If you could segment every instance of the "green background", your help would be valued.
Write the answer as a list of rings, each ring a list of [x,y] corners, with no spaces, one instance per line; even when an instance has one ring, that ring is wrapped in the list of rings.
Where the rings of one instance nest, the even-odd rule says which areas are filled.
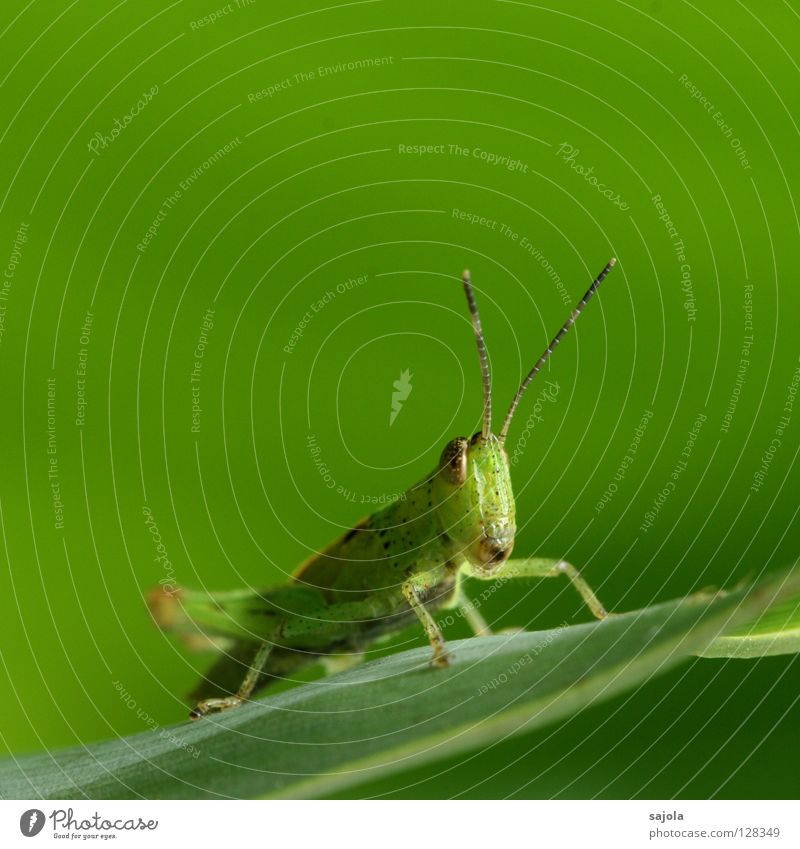
[[[778,428],[798,361],[798,150],[800,7],[797,3],[458,2],[235,3],[215,23],[196,24],[225,4],[137,2],[5,3],[0,11],[2,122],[0,173],[0,258],[8,287],[0,343],[2,422],[0,579],[2,747],[14,753],[81,744],[183,720],[184,695],[208,663],[154,628],[144,597],[160,580],[216,589],[269,585],[372,508],[368,502],[403,490],[430,470],[447,438],[476,431],[480,417],[480,374],[458,274],[466,264],[472,271],[492,363],[497,414],[595,274],[613,254],[620,262],[548,368],[559,394],[541,407],[513,473],[519,526],[515,552],[569,557],[612,611],[631,609],[711,585],[727,585],[794,559],[800,549],[797,496],[800,407],[794,408],[759,489],[750,490]],[[796,792],[798,662],[782,657],[755,662],[696,661],[560,726],[358,788],[352,795],[574,797],[779,797]],[[531,582],[497,592],[486,607],[493,624],[546,627],[587,618],[572,590],[558,582]],[[191,375],[206,310],[216,310],[201,363],[199,432],[193,432]],[[673,489],[648,529],[644,517],[669,481],[700,413],[706,417]],[[158,92],[103,149],[89,149],[155,85]],[[393,384],[407,368],[413,388],[394,424],[389,424]],[[508,438],[512,452],[545,383],[538,378]],[[170,559],[159,564],[142,507],[151,509]],[[48,466],[56,456],[64,526],[57,529]],[[614,480],[645,412],[653,412],[631,464]],[[81,349],[86,359],[85,423],[76,425]],[[591,171],[622,203],[611,202],[573,164]],[[498,222],[494,229],[458,219],[454,209]],[[515,170],[479,158],[482,151],[520,162]],[[48,432],[48,383],[55,379],[54,415]],[[659,221],[658,194],[679,235]],[[441,153],[404,153],[413,145],[441,145]],[[339,293],[336,284],[366,275],[366,282]],[[750,335],[748,364],[739,380],[741,350]],[[163,207],[155,237],[137,249]],[[93,314],[91,336],[80,340],[87,310]],[[601,511],[596,507],[612,482],[618,489]],[[397,644],[425,642],[413,628]],[[283,82],[273,96],[249,96]]]

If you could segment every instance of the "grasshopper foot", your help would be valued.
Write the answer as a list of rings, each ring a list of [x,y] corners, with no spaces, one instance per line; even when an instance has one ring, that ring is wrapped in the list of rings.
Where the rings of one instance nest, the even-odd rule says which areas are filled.
[[[442,651],[435,652],[431,660],[431,665],[436,668],[447,668],[451,663],[453,655],[445,650],[440,650]]]
[[[223,698],[212,698],[201,701],[190,712],[189,716],[191,720],[196,720],[204,717],[212,713],[224,711],[238,706],[242,704],[244,700],[236,696],[231,696]]]

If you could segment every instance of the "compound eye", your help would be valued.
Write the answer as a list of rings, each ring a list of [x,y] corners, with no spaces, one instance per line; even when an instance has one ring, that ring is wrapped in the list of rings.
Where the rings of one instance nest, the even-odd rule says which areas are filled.
[[[467,467],[468,440],[464,438],[456,438],[447,444],[441,456],[441,473],[446,481],[455,486],[460,486],[466,481]]]

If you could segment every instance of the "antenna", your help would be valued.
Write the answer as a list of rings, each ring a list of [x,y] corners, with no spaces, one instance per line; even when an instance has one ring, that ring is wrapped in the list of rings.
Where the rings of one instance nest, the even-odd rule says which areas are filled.
[[[539,372],[563,337],[573,325],[602,282],[616,263],[616,258],[612,258],[596,278],[570,316],[549,344],[544,352],[520,386],[514,398],[504,421],[499,437],[500,442],[505,441],[513,416],[525,391],[535,376]]]
[[[487,439],[491,432],[491,379],[487,355],[482,330],[480,318],[471,283],[471,278],[469,270],[465,269],[462,275],[462,279],[468,303],[477,344],[483,383],[483,415],[482,438]]]

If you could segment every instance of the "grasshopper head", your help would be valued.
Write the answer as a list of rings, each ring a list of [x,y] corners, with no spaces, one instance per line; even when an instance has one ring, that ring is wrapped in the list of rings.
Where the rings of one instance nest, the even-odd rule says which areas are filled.
[[[515,504],[511,486],[508,458],[500,440],[492,433],[485,439],[480,431],[472,439],[458,438],[448,442],[442,454],[440,467],[435,477],[433,487],[437,515],[442,532],[453,542],[459,552],[476,568],[491,571],[505,562],[513,548],[515,533]]]
[[[515,520],[515,504],[511,486],[508,457],[503,446],[515,411],[528,386],[573,324],[616,262],[613,257],[595,280],[519,387],[497,436],[492,432],[491,377],[478,309],[475,300],[469,271],[465,270],[462,279],[476,339],[483,380],[483,427],[470,440],[462,437],[450,441],[444,449],[438,470],[434,477],[432,491],[442,534],[449,538],[459,552],[475,567],[490,572],[506,561],[512,551],[516,529]]]

